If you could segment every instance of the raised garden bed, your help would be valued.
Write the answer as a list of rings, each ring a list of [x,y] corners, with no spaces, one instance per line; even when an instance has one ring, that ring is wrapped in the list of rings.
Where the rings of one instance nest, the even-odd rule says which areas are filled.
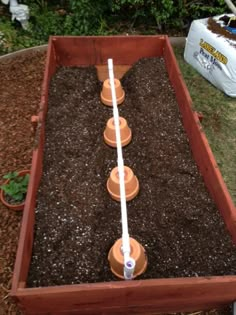
[[[209,277],[209,275],[223,275],[232,266],[229,272],[234,273],[234,248],[227,235],[216,209],[207,195],[204,186],[190,155],[184,131],[180,122],[179,115],[167,77],[164,73],[166,68],[174,89],[185,129],[189,139],[193,155],[210,192],[225,221],[232,238],[236,241],[234,206],[221,177],[200,125],[197,114],[192,111],[190,98],[183,82],[167,37],[122,37],[52,38],[49,45],[47,67],[45,74],[37,140],[32,162],[31,177],[22,226],[13,282],[12,294],[28,314],[81,314],[104,313],[144,313],[156,311],[184,311],[210,307],[232,302],[235,298],[236,278],[232,276]],[[160,59],[145,60],[138,64],[125,75],[123,83],[127,91],[127,102],[120,107],[122,115],[127,118],[134,133],[134,139],[127,149],[127,162],[141,175],[140,183],[144,185],[138,197],[127,206],[132,212],[129,221],[132,235],[146,244],[150,257],[148,270],[142,277],[150,280],[137,280],[129,282],[114,281],[106,261],[105,248],[109,249],[119,235],[119,204],[112,202],[106,194],[104,182],[115,162],[115,154],[102,143],[102,131],[111,112],[100,104],[99,97],[100,84],[96,80],[96,72],[92,69],[63,69],[58,71],[53,80],[51,87],[46,133],[44,168],[38,202],[35,247],[29,279],[27,281],[32,249],[35,199],[42,171],[42,150],[44,146],[45,124],[47,108],[49,81],[58,66],[78,66],[99,65],[99,77],[104,76],[103,65],[108,57],[113,57],[120,77],[132,65],[143,57],[164,57],[165,63]],[[52,262],[50,242],[44,243],[42,247],[37,247],[38,233],[47,236],[40,221],[45,220],[45,231],[47,228],[44,211],[47,205],[42,203],[48,186],[44,186],[54,171],[58,172],[59,168],[50,168],[50,160],[53,150],[58,150],[57,144],[65,147],[66,156],[62,163],[68,164],[68,156],[73,166],[80,148],[75,145],[99,149],[94,160],[90,155],[85,154],[77,169],[81,171],[86,163],[91,163],[93,179],[93,191],[99,190],[98,198],[100,212],[88,210],[92,218],[81,214],[82,207],[73,205],[68,211],[68,217],[62,217],[62,223],[71,219],[72,212],[78,212],[80,224],[79,229],[88,226],[98,233],[96,237],[99,251],[95,253],[97,268],[99,263],[104,268],[95,270],[95,275],[82,273],[76,277],[74,262],[68,261],[64,268],[68,268],[69,279],[63,276],[60,280],[62,264],[54,274],[51,267],[43,278],[38,261],[48,258],[46,265]],[[222,255],[229,254],[227,267],[222,269],[224,259],[218,264],[217,251],[213,243],[207,245],[212,249],[213,260],[209,260],[203,268],[205,261],[189,269],[190,261],[197,262],[195,258],[189,260],[185,267],[176,268],[174,256],[163,259],[163,268],[157,269],[162,252],[168,256],[168,233],[175,234],[173,249],[178,252],[177,240],[183,248],[196,246],[196,239],[191,240],[180,230],[189,223],[189,231],[195,228],[204,229],[205,234],[200,234],[203,243],[215,226],[217,231],[212,237],[224,239],[218,248]],[[57,139],[51,137],[58,127],[57,121],[63,124],[67,131],[79,112],[71,112],[77,100],[78,110],[86,111],[75,127],[72,139],[75,146],[73,150],[62,138],[70,139],[65,132],[64,136],[59,134]],[[144,82],[140,81],[141,93],[135,90],[138,84],[135,80],[142,72],[142,65],[150,67],[148,73],[154,76],[158,68],[165,82],[155,79],[149,88]],[[78,81],[81,76],[96,82],[84,92],[89,102],[88,109],[83,108],[79,83],[74,82],[74,76]],[[102,231],[99,227],[101,221],[105,224],[112,223],[108,238],[97,240]],[[71,194],[80,194],[73,200],[82,205],[86,199],[86,186],[77,192],[72,190]],[[151,235],[145,240],[148,221],[151,227],[151,232],[162,230],[163,234],[157,239]],[[207,213],[204,228],[196,212],[204,205]],[[180,205],[175,209],[164,203],[168,194]],[[148,206],[145,200],[154,189],[159,202],[152,201]],[[146,209],[144,227],[137,226],[136,216],[144,217],[143,206]],[[89,131],[89,123],[99,116],[98,110],[102,110],[97,126]],[[69,97],[71,107],[62,106],[62,113],[54,106],[62,101],[63,105]],[[182,201],[187,200],[183,205],[188,210],[177,221]],[[68,196],[62,195],[58,207],[59,211],[65,208],[63,203]],[[71,179],[76,173],[71,166],[71,173],[64,175]],[[173,138],[167,131],[172,120]],[[59,85],[57,80],[61,81],[60,95],[54,91]],[[163,279],[159,278],[190,276],[190,278]],[[54,247],[67,247],[62,240]],[[162,216],[162,207],[167,213],[166,222]],[[79,137],[79,126],[84,123],[83,132]],[[173,171],[178,181],[171,184]],[[58,194],[65,193],[59,182]],[[88,282],[89,284],[70,285],[74,282]],[[133,97],[138,96],[142,102],[133,102]],[[27,282],[32,286],[47,286],[36,288],[28,288]],[[149,100],[147,105],[144,98],[149,92]],[[83,143],[78,139],[87,139],[89,144]],[[156,132],[151,135],[148,130],[153,128]],[[154,148],[150,148],[150,141],[154,142]],[[162,106],[165,101],[172,106]],[[79,92],[75,97],[75,85]],[[138,152],[142,156],[138,164]],[[180,193],[188,191],[189,184],[189,195]],[[52,270],[52,279],[47,275]],[[88,173],[76,175],[80,178]],[[91,240],[85,235],[88,240],[87,249]],[[168,269],[167,259],[172,267]],[[144,116],[146,108],[149,115]],[[138,148],[143,144],[143,151]],[[169,230],[169,223],[174,228]],[[60,226],[53,226],[57,231]],[[228,248],[223,252],[223,245]],[[99,248],[103,242],[105,247]],[[160,124],[160,130],[155,126]],[[157,139],[159,130],[161,136]],[[195,191],[195,197],[190,191]],[[155,223],[155,208],[157,216]],[[144,128],[139,127],[143,122]],[[195,209],[190,207],[194,203]]]

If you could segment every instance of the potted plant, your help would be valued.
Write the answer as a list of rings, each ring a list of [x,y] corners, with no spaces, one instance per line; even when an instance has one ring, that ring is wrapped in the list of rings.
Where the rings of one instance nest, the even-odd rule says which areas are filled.
[[[3,204],[10,209],[18,211],[19,210],[23,210],[25,202],[26,195],[29,181],[29,175],[30,171],[28,170],[24,170],[19,172],[13,171],[15,172],[10,172],[2,177],[6,180],[4,184],[0,186],[1,190],[1,192],[0,197]]]

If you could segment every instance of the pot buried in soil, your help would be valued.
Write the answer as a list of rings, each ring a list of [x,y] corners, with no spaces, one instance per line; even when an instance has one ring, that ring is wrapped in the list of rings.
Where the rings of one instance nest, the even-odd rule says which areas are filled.
[[[8,208],[12,210],[19,211],[23,210],[25,205],[25,199],[23,202],[19,203],[14,203],[16,204],[10,203],[8,202],[5,195],[3,190],[1,190],[0,197],[2,203]],[[23,170],[18,172],[18,176],[23,176],[27,174],[30,174],[30,170]],[[9,178],[3,185],[8,184],[10,182]]]
[[[119,278],[124,279],[124,269],[123,271],[124,265],[124,257],[122,251],[122,239],[118,239],[115,243],[110,250],[108,255],[108,259],[110,263],[111,271]],[[133,278],[135,278],[145,272],[145,271],[147,267],[147,259],[145,251],[142,245],[138,243],[135,239],[131,238],[130,239],[130,247],[131,251],[130,256],[134,259],[136,264],[133,276]]]
[[[112,108],[112,98],[110,81],[111,80],[107,79],[103,82],[103,85],[101,93],[101,100],[104,105],[111,106]],[[115,88],[116,94],[117,105],[119,105],[123,102],[125,97],[125,93],[121,85],[120,80],[119,80],[115,78],[114,81]]]
[[[130,201],[136,197],[139,191],[139,182],[137,178],[129,167],[125,166],[124,167],[124,177],[125,187],[126,197],[126,201]],[[118,167],[116,167],[111,171],[110,176],[107,182],[107,189],[109,193],[113,200],[120,201],[120,183],[119,176]]]
[[[104,132],[104,139],[105,143],[112,147],[116,147],[117,146],[116,141],[116,136],[114,119],[113,117],[107,121],[106,128]],[[122,147],[123,147],[127,145],[131,142],[132,134],[131,130],[128,125],[126,119],[122,117],[119,117],[119,125],[120,129],[121,143]]]

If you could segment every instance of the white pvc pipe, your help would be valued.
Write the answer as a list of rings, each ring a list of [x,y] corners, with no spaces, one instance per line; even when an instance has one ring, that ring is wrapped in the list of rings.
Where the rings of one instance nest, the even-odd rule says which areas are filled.
[[[113,60],[108,58],[108,67],[111,90],[113,106],[113,114],[115,126],[115,130],[117,147],[117,154],[118,168],[120,187],[121,212],[122,222],[122,249],[124,257],[124,275],[125,279],[132,279],[135,266],[135,262],[133,258],[130,257],[130,245],[128,229],[127,209],[126,200],[125,186],[124,175],[124,165],[122,151],[119,122],[119,114],[117,106],[117,102],[116,95],[114,79],[113,64]]]
[[[235,16],[236,14],[236,8],[232,2],[231,0],[225,0],[225,2],[228,6],[231,11],[232,11]]]

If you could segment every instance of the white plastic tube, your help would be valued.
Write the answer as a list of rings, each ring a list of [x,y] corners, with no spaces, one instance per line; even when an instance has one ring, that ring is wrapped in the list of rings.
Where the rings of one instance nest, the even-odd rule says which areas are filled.
[[[117,153],[118,169],[120,184],[120,194],[121,206],[122,228],[122,249],[124,257],[124,279],[132,279],[135,266],[135,261],[130,255],[130,245],[128,229],[127,209],[126,200],[125,188],[124,173],[124,166],[122,150],[119,122],[119,114],[117,106],[116,94],[115,87],[114,79],[113,64],[113,60],[108,58],[108,67],[111,90],[113,106],[113,114],[115,126],[116,139],[117,147]]]
[[[235,16],[236,14],[236,8],[232,1],[230,0],[225,0],[225,2],[228,6],[231,11],[232,11]]]

